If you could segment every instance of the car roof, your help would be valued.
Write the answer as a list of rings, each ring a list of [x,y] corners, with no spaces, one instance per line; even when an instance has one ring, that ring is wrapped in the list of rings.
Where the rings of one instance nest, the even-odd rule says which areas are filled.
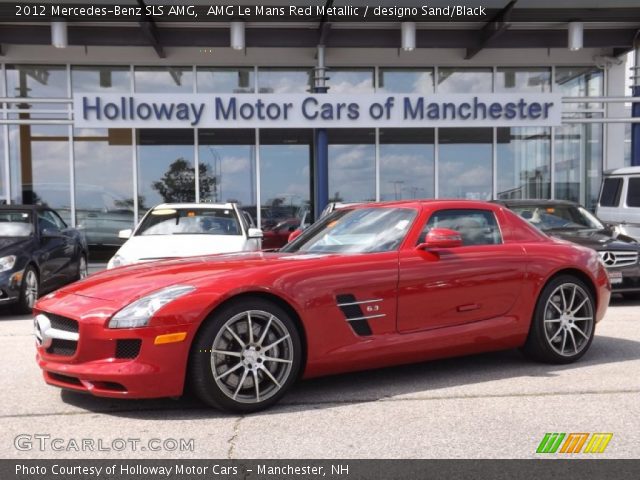
[[[608,170],[604,172],[603,172],[605,176],[617,175],[634,174],[640,174],[640,166],[632,166],[630,167],[625,167],[616,169]]]
[[[233,209],[234,205],[233,203],[165,203],[157,205],[152,209],[217,209]]]
[[[544,207],[561,206],[579,206],[578,203],[566,200],[559,200],[537,199],[514,199],[512,200],[496,200],[492,202],[494,203],[501,204],[507,206],[508,208],[512,207],[525,206],[540,206]]]
[[[413,199],[411,200],[397,200],[391,201],[362,203],[349,207],[342,208],[342,210],[351,208],[356,209],[362,209],[380,207],[396,207],[415,208],[428,207],[452,209],[486,209],[497,210],[503,206],[486,201],[455,199]]]
[[[12,204],[6,205],[2,204],[4,205],[0,205],[0,210],[18,210],[29,211],[36,210],[53,209],[47,206],[39,205],[34,205]]]

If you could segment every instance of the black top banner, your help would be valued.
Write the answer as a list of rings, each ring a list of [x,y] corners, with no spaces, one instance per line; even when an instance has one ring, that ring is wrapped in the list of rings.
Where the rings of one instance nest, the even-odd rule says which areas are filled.
[[[49,22],[59,20],[74,22],[142,22],[146,21],[163,22],[227,22],[231,21],[264,22],[395,22],[404,21],[427,22],[477,22],[486,23],[491,21],[526,22],[564,22],[573,21],[596,22],[640,22],[640,8],[522,8],[504,9],[488,8],[477,2],[453,3],[445,5],[416,1],[415,5],[405,6],[372,3],[368,5],[337,5],[319,0],[315,5],[298,5],[294,3],[277,5],[239,5],[234,3],[212,2],[208,5],[181,3],[177,5],[139,2],[126,4],[35,2],[1,3],[0,8],[0,22]]]

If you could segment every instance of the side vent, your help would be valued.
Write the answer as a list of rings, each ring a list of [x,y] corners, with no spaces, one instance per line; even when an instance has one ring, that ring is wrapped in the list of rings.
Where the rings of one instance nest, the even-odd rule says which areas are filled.
[[[349,324],[355,333],[360,336],[370,336],[372,332],[368,322],[368,317],[365,316],[361,308],[361,302],[357,301],[354,295],[350,294],[342,294],[336,296],[338,306],[344,315]]]

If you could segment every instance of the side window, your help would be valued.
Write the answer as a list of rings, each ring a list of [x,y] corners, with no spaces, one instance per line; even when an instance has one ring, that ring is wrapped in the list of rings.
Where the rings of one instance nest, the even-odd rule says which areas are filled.
[[[55,223],[59,230],[65,230],[67,227],[66,223],[64,222],[56,212],[49,210],[45,212],[50,216],[51,220]]]
[[[245,229],[251,228],[255,227],[255,223],[250,213],[245,210],[240,210],[241,213],[244,221]]]
[[[600,205],[606,207],[615,207],[619,205],[620,198],[622,190],[623,180],[622,178],[606,178],[603,183],[600,198]]]
[[[628,182],[627,199],[627,206],[632,207],[640,207],[640,177],[632,177],[634,178],[629,178]]]
[[[57,225],[52,219],[50,215],[48,215],[49,211],[38,211],[38,225],[40,233],[46,229],[57,231],[61,230]]]
[[[419,238],[419,243],[424,242],[427,234],[432,228],[446,228],[460,232],[463,242],[463,246],[478,245],[490,245],[501,244],[502,240],[497,221],[493,212],[486,210],[464,209],[438,210],[431,216]]]

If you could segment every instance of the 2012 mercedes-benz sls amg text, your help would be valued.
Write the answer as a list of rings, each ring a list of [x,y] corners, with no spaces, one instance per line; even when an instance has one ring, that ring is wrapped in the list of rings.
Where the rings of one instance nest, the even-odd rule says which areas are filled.
[[[34,311],[38,363],[48,384],[105,397],[128,398],[172,397],[181,395],[187,383],[205,403],[229,411],[246,412],[259,410],[277,402],[297,379],[503,349],[520,348],[529,357],[543,362],[570,363],[586,353],[594,337],[595,327],[605,314],[611,290],[606,270],[595,251],[547,236],[504,207],[479,201],[453,201],[411,201],[361,205],[339,210],[315,223],[279,252],[257,252],[185,258],[124,267],[101,272],[40,299]]]

